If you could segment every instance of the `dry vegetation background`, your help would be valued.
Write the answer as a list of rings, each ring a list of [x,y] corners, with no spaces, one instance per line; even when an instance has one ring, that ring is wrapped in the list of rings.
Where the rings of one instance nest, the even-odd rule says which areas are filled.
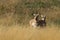
[[[60,25],[60,0],[0,0],[0,40],[60,40],[59,36],[60,38],[60,27],[59,29]],[[46,15],[47,19],[46,17],[47,27],[45,28],[31,28],[33,27],[30,28],[29,24],[29,20],[34,17],[31,15],[34,13],[38,13]]]

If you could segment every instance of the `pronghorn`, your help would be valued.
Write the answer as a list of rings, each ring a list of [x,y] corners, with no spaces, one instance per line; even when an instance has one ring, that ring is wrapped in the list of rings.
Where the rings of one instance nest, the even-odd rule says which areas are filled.
[[[38,16],[39,18],[39,14],[34,14],[34,18],[30,20],[29,24],[30,22],[30,26],[34,27],[34,28],[39,26],[42,27],[46,26],[46,16],[44,15],[40,15],[41,18],[39,20]]]
[[[34,18],[30,20],[29,24],[31,24],[29,25],[35,28],[37,27],[37,21],[39,14],[33,14]]]

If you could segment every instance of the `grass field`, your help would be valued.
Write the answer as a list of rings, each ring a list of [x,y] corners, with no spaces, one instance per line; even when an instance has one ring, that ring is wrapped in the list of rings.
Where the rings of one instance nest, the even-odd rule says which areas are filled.
[[[0,40],[60,40],[60,1],[58,0],[0,0]],[[31,18],[32,20],[33,16],[33,15],[31,14],[36,13],[47,15],[46,16],[47,27],[45,28],[34,28],[29,26],[29,22]]]
[[[1,26],[0,31],[0,40],[60,40],[60,29],[56,27],[51,26],[53,27],[40,28],[34,28],[27,26],[29,27],[21,27],[17,25],[13,25],[15,26],[7,27]]]

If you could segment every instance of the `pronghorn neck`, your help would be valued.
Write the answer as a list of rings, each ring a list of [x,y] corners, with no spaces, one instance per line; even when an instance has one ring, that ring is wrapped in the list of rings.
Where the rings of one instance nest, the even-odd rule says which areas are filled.
[[[45,20],[43,17],[41,20]]]
[[[40,14],[34,14],[34,19],[37,19],[39,15]]]

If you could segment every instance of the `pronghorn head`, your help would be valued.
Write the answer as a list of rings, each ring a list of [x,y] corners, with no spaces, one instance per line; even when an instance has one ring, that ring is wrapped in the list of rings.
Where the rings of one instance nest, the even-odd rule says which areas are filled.
[[[33,14],[35,20],[37,20],[39,16],[39,14]]]
[[[45,20],[46,18],[46,16],[41,14],[41,20]]]
[[[33,16],[38,16],[40,14],[33,14]]]

